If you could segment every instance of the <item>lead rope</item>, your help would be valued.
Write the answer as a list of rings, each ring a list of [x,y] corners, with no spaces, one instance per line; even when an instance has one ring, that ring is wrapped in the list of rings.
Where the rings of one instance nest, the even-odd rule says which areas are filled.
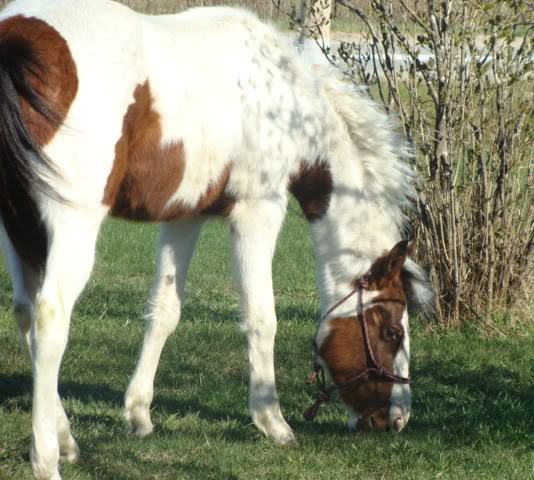
[[[311,421],[316,417],[322,404],[328,402],[331,398],[333,392],[344,388],[359,380],[366,375],[373,374],[378,378],[382,377],[396,383],[409,384],[412,382],[410,377],[403,377],[390,372],[378,363],[375,358],[370,343],[367,325],[363,313],[363,289],[368,287],[369,274],[366,274],[357,284],[355,288],[326,312],[321,319],[319,325],[336,309],[358,292],[358,309],[357,314],[362,330],[368,365],[372,365],[347,382],[341,385],[334,384],[329,387],[326,386],[325,372],[322,366],[316,364],[315,371],[309,375],[306,383],[310,384],[317,380],[319,390],[318,395],[313,405],[304,412],[303,416],[306,421]]]

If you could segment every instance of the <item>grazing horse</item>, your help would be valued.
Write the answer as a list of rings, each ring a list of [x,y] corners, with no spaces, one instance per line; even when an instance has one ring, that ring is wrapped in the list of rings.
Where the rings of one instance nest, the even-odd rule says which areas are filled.
[[[173,16],[147,17],[109,0],[16,0],[0,13],[0,239],[14,288],[14,312],[24,350],[33,368],[33,425],[31,461],[36,479],[59,479],[58,461],[77,462],[79,451],[57,392],[58,375],[67,340],[72,309],[91,273],[99,227],[108,214],[125,220],[161,222],[157,268],[142,351],[125,399],[126,417],[133,432],[143,436],[153,430],[149,412],[156,369],[164,343],[177,326],[184,297],[186,274],[204,219],[221,215],[231,228],[250,365],[250,413],[256,426],[280,445],[294,443],[294,435],[281,414],[275,383],[273,350],[276,328],[271,262],[290,193],[298,200],[312,230],[322,315],[316,339],[317,360],[340,386],[362,371],[361,377],[340,391],[352,416],[350,423],[400,431],[410,415],[410,386],[368,369],[371,355],[391,375],[408,377],[409,348],[407,302],[423,304],[430,298],[424,275],[410,259],[408,242],[400,241],[404,211],[413,192],[405,142],[393,134],[389,119],[367,98],[342,81],[334,71],[316,70],[300,61],[283,36],[245,11],[223,8],[195,9]],[[338,303],[358,285],[357,294]]]

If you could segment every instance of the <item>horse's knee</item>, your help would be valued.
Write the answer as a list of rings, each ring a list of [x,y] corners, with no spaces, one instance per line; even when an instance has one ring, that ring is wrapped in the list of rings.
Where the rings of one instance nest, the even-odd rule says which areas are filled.
[[[178,325],[181,314],[181,303],[176,294],[174,284],[168,284],[163,287],[160,287],[156,293],[154,293],[150,301],[151,307],[149,312],[146,316],[147,329],[155,336],[160,336],[165,339],[174,333]]]
[[[65,343],[68,335],[68,328],[70,319],[64,311],[63,305],[60,300],[49,298],[45,298],[38,303],[35,309],[35,317],[34,324],[35,338],[46,338],[54,343],[58,342]]]
[[[169,312],[153,310],[146,316],[147,330],[151,331],[152,335],[159,337],[164,340],[174,333],[178,325],[180,317],[180,311],[171,311]]]

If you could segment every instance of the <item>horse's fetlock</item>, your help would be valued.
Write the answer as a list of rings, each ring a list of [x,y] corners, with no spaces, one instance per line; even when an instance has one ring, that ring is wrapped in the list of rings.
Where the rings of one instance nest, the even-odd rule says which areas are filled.
[[[133,434],[138,436],[143,437],[153,432],[154,427],[150,418],[150,411],[149,406],[142,405],[138,405],[133,408],[125,410],[125,416],[129,426],[129,431]]]
[[[58,463],[60,458],[59,447],[56,441],[52,446],[50,441],[48,445],[43,443],[38,450],[35,446],[32,447],[31,456],[31,463],[34,476],[36,480],[56,480],[61,478],[59,474]]]

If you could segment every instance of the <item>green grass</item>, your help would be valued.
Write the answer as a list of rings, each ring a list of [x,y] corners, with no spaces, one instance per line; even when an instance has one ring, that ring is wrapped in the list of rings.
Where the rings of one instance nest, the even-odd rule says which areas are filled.
[[[293,449],[281,448],[263,438],[251,424],[247,411],[246,339],[238,329],[238,300],[232,283],[227,228],[219,222],[207,225],[192,266],[182,323],[165,348],[157,378],[153,417],[156,429],[152,436],[142,439],[128,437],[122,415],[122,398],[142,340],[144,310],[154,266],[155,227],[109,222],[103,228],[94,275],[73,316],[70,342],[61,373],[60,390],[83,454],[83,465],[62,467],[64,479],[354,479],[505,479],[534,479],[534,353],[532,331],[525,331],[523,337],[487,338],[463,331],[435,334],[419,322],[413,322],[413,419],[403,434],[350,434],[345,430],[345,414],[338,400],[323,409],[315,423],[304,423],[301,412],[309,406],[313,388],[303,385],[311,361],[310,342],[318,309],[306,222],[290,213],[279,243],[273,272],[279,320],[276,354],[277,377],[283,411],[299,437],[300,447]],[[14,324],[10,312],[10,288],[4,270],[0,272],[0,479],[31,479],[29,462],[31,393],[30,372],[19,354]]]

